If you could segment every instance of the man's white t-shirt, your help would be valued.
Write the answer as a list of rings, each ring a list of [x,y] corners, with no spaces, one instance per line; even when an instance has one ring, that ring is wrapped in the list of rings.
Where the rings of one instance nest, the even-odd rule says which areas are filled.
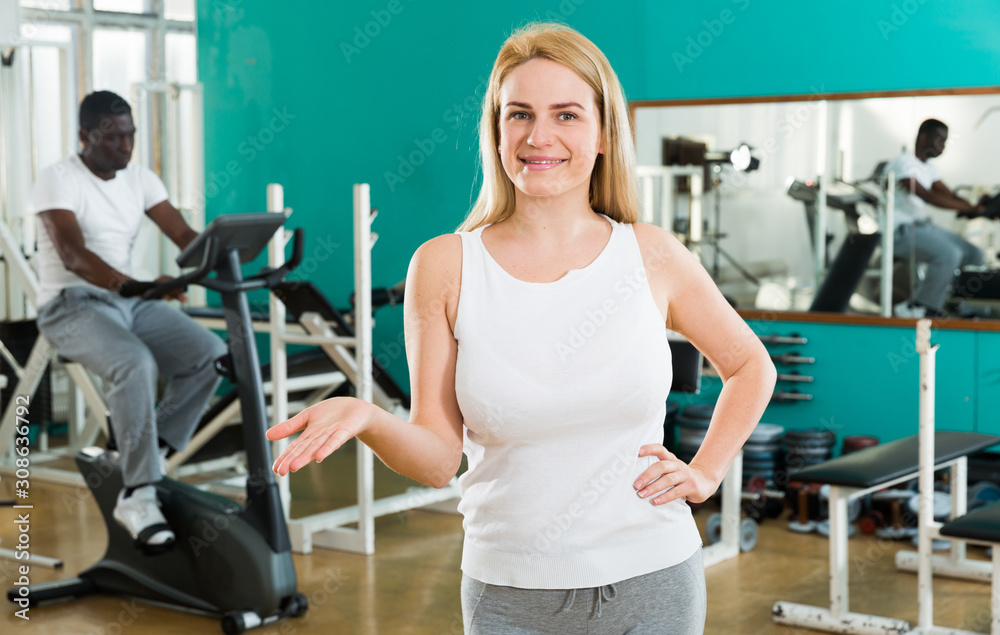
[[[934,165],[919,159],[911,152],[905,151],[890,162],[885,170],[893,172],[897,182],[902,179],[912,178],[926,190],[930,190],[934,182],[940,180],[940,173]],[[896,193],[894,211],[894,227],[917,221],[924,221],[929,219],[926,202],[917,195],[900,186]]]
[[[78,155],[73,155],[40,172],[33,189],[34,214],[54,209],[65,209],[74,213],[82,232],[86,248],[118,271],[129,275],[131,250],[145,212],[168,198],[166,188],[157,175],[147,168],[131,163],[125,169],[117,171],[114,178],[106,181],[96,176],[82,161]],[[74,286],[93,286],[65,268],[46,229],[38,218],[38,248],[40,292],[36,302],[39,307],[56,297],[63,288]]]

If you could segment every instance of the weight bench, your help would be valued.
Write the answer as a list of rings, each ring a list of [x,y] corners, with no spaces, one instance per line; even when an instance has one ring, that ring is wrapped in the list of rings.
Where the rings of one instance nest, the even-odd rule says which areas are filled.
[[[991,629],[991,635],[1000,635],[1000,503],[994,503],[943,524],[939,531],[940,536],[956,538],[964,541],[988,544],[993,546],[992,555]]]
[[[829,542],[830,574],[830,609],[780,601],[775,603],[772,610],[772,621],[781,624],[838,633],[908,633],[910,624],[902,620],[850,612],[848,596],[848,504],[850,500],[916,478],[919,472],[920,436],[913,436],[864,449],[790,474],[790,480],[830,485],[830,531]],[[968,455],[1000,443],[1000,436],[952,431],[936,431],[934,435],[933,470],[951,467],[953,516],[964,512],[966,463]],[[964,544],[953,543],[952,559],[964,559]]]

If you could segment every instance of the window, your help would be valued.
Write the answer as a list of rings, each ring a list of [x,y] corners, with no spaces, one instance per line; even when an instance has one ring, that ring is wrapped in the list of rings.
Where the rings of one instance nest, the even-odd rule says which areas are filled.
[[[194,0],[165,0],[164,9],[164,15],[167,20],[188,21],[193,22],[195,18],[195,11]]]
[[[141,14],[149,12],[149,4],[147,0],[93,0],[93,6],[96,11],[135,13]]]
[[[73,0],[20,0],[20,6],[27,8],[34,8],[52,11],[66,11],[77,8],[77,3]]]

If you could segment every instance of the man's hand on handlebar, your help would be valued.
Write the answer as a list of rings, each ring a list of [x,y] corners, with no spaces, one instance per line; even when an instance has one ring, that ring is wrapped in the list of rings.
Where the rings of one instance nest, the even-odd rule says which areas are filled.
[[[118,291],[123,297],[144,296],[148,291],[153,290],[158,286],[163,285],[175,279],[171,276],[163,275],[152,281],[127,280],[120,285]],[[157,299],[187,301],[186,290],[186,286],[174,289],[166,290],[162,294],[158,294],[146,299]]]
[[[186,302],[188,298],[186,295],[186,286],[168,291],[161,296],[160,299],[169,300],[177,300],[181,302]],[[155,284],[162,284],[170,281],[174,279],[173,277],[165,275],[159,277],[155,280]]]

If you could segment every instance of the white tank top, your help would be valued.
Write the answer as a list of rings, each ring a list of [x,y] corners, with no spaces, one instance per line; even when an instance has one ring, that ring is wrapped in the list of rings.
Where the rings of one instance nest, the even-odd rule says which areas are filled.
[[[463,250],[462,279],[455,331],[458,346],[456,390],[465,425],[464,449],[470,467],[460,478],[465,535],[462,569],[470,577],[490,584],[537,589],[565,589],[602,586],[678,564],[691,556],[702,543],[688,506],[683,500],[657,507],[638,497],[632,483],[656,458],[637,456],[641,445],[662,442],[665,404],[671,383],[671,358],[664,323],[648,285],[633,226],[609,221],[613,230],[610,240],[594,262],[551,283],[524,282],[509,275],[489,254],[481,241],[482,229],[461,233]]]

